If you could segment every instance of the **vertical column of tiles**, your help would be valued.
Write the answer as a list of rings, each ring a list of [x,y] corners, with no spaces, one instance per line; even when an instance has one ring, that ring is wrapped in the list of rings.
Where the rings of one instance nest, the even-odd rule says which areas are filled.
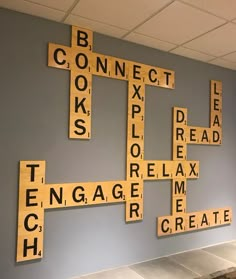
[[[19,199],[18,210],[18,228],[17,251],[17,256],[16,258],[17,262],[41,258],[43,257],[43,245],[44,223],[44,205],[43,207],[44,193],[43,189],[45,178],[45,161],[20,161]]]
[[[93,32],[88,30],[83,29],[73,26],[72,29],[72,39],[71,46],[72,44],[71,57],[71,65],[70,98],[70,113],[69,136],[70,138],[89,139],[91,136],[91,115],[92,77],[92,65],[93,55],[92,50],[93,36]]]
[[[138,81],[130,80],[128,83],[128,107],[127,140],[127,179],[130,183],[130,189],[128,190],[130,194],[129,199],[126,204],[126,221],[132,221],[139,220],[143,218],[143,174],[144,140],[144,128],[145,90],[145,84]],[[137,190],[133,190],[134,185]],[[137,191],[140,194],[136,194]]]
[[[173,233],[180,232],[185,230],[185,225],[186,203],[186,189],[187,185],[186,174],[186,169],[183,174],[180,170],[177,175],[172,181],[172,214],[177,221],[175,222],[175,226],[173,226],[172,231]],[[183,161],[183,164],[187,159],[187,145],[186,140],[187,134],[186,136],[187,128],[187,108],[179,108],[175,107],[173,110],[173,160]],[[177,165],[182,166],[181,163]]]
[[[220,81],[211,80],[211,110],[210,121],[210,125],[212,132],[211,144],[218,144],[218,145],[222,143],[222,82]]]

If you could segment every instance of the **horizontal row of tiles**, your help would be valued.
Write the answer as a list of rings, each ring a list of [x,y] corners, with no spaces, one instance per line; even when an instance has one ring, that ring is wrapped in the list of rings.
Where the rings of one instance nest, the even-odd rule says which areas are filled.
[[[197,278],[223,270],[234,267],[236,267],[236,241],[218,245],[199,250],[195,250],[174,255],[129,266],[116,269],[79,277],[81,279],[156,279],[186,279]]]

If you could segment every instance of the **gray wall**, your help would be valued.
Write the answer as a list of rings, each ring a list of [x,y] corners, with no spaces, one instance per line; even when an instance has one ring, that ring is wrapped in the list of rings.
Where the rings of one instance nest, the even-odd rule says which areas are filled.
[[[124,217],[125,208],[123,204],[46,211],[45,224],[44,256],[43,260],[15,264],[18,191],[18,166],[20,160],[46,160],[46,183],[113,180],[125,178],[127,82],[98,77],[93,78],[93,103],[92,132],[93,138],[89,141],[68,140],[69,72],[47,67],[47,42],[70,45],[70,27],[42,19],[0,9],[0,93],[1,97],[0,108],[1,137],[0,168],[1,175],[0,198],[0,279],[65,279],[96,271],[133,263],[174,253],[234,239],[236,228],[235,220],[228,226],[168,237],[159,239],[156,235],[156,217],[170,214],[170,181],[146,182],[144,188],[144,218],[142,222],[126,224]],[[200,179],[188,182],[187,211],[194,211],[229,206],[236,212],[235,161],[236,155],[235,143],[236,133],[234,108],[235,104],[236,74],[232,71],[104,36],[95,34],[94,43],[94,51],[135,61],[172,69],[176,72],[176,90],[169,90],[146,86],[145,159],[171,159],[171,139],[172,121],[171,110],[173,106],[188,107],[189,125],[207,126],[209,119],[209,79],[223,80],[223,146],[188,146],[188,159],[200,160]]]

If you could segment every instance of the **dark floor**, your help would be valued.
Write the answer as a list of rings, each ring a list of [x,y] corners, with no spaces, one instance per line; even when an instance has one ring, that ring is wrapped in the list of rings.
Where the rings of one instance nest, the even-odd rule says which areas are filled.
[[[236,241],[226,243],[214,246],[208,248],[191,251],[178,254],[141,263],[129,266],[84,276],[77,278],[86,279],[172,279],[189,279],[207,275],[225,269],[236,266]]]

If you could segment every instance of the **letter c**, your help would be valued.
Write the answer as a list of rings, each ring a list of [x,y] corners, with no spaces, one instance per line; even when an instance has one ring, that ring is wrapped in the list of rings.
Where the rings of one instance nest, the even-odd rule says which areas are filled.
[[[24,222],[24,226],[27,231],[33,231],[37,229],[38,225],[36,224],[32,227],[30,229],[29,224],[29,219],[30,217],[34,217],[35,220],[38,220],[38,216],[36,214],[32,213],[30,214],[28,214],[25,218]]]
[[[165,221],[169,226],[169,220],[168,219],[164,219],[161,224],[161,229],[163,233],[167,233],[169,230],[170,229],[168,225],[166,229],[164,229],[164,225]]]

